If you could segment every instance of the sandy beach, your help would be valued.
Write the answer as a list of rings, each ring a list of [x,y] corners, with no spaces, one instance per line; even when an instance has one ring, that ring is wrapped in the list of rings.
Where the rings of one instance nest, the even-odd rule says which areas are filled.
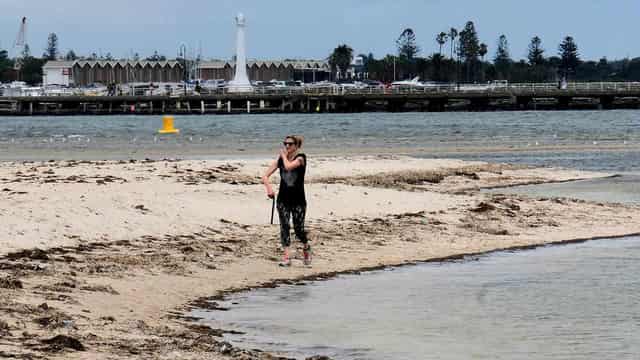
[[[221,336],[227,330],[202,327],[186,317],[190,308],[201,306],[216,307],[215,300],[230,292],[309,279],[324,279],[335,274],[506,249],[640,233],[640,206],[600,203],[572,199],[486,193],[482,189],[606,177],[614,174],[439,159],[423,159],[388,155],[372,156],[310,157],[306,188],[308,204],[307,225],[315,256],[312,267],[304,267],[298,256],[291,268],[279,268],[279,225],[270,225],[271,200],[267,199],[259,178],[272,159],[214,160],[8,162],[0,164],[0,227],[4,235],[0,242],[0,357],[27,359],[276,359],[279,355],[229,346]]]

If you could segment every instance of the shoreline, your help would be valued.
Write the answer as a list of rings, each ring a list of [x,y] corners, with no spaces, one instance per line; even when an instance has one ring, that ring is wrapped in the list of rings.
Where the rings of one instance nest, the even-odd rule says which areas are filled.
[[[239,288],[222,289],[218,294],[196,299],[176,309],[176,314],[199,309],[210,309],[216,311],[226,311],[215,306],[211,307],[201,305],[210,302],[229,300],[226,298],[231,295],[248,292],[258,289],[274,288],[284,285],[303,285],[309,282],[323,281],[330,280],[342,275],[360,275],[363,273],[373,272],[388,269],[425,264],[438,263],[461,262],[475,260],[470,258],[477,258],[499,253],[506,253],[534,251],[540,248],[581,244],[593,241],[608,240],[616,240],[636,237],[640,237],[640,232],[626,234],[570,239],[527,245],[518,245],[511,247],[493,249],[480,252],[454,254],[449,256],[407,261],[400,263],[392,263],[366,267],[300,276],[292,279],[276,279],[256,285]],[[195,318],[191,316],[180,316],[176,315],[176,318],[197,322],[199,318]]]
[[[536,145],[532,144],[514,144],[499,146],[473,146],[473,144],[460,144],[445,146],[432,144],[425,146],[406,146],[396,145],[352,146],[348,148],[348,156],[365,156],[369,154],[403,156],[418,156],[422,154],[426,156],[439,153],[447,155],[499,154],[520,153],[536,153],[555,152],[559,153],[604,151],[605,152],[631,152],[640,150],[640,143],[631,142],[625,143],[612,140],[606,140],[594,144],[587,141],[583,143],[552,144],[544,143]],[[155,160],[171,159],[190,160],[236,160],[269,157],[277,152],[277,148],[270,149],[264,148],[239,148],[223,151],[219,148],[208,147],[193,142],[194,148],[176,155],[176,150],[180,150],[177,145],[190,145],[186,142],[171,144],[171,147],[162,148],[149,142],[139,142],[140,147],[131,147],[130,151],[151,151],[151,156],[141,155],[134,153],[119,153],[113,152],[114,157],[104,157],[87,159],[77,156],[86,153],[96,152],[95,156],[99,155],[101,151],[110,150],[114,148],[68,148],[43,145],[39,147],[30,147],[12,148],[7,145],[6,150],[38,153],[45,151],[55,151],[74,156],[66,158],[55,159],[56,161],[75,160],[100,161],[121,160],[153,158]],[[318,156],[340,156],[344,154],[344,150],[331,150],[315,144],[305,144],[305,151]],[[23,156],[13,159],[0,160],[0,162],[36,162],[53,160],[49,157],[35,158],[26,158]],[[172,156],[168,157],[163,155],[162,151],[171,152]],[[118,145],[131,145],[131,143],[123,143]]]
[[[42,356],[55,359],[109,358],[274,359],[268,354],[233,348],[221,337],[225,330],[208,328],[183,319],[190,306],[196,301],[256,287],[267,287],[303,279],[319,279],[346,272],[360,272],[398,265],[461,258],[475,254],[533,248],[556,242],[579,241],[640,233],[640,205],[612,204],[555,197],[549,198],[483,193],[479,190],[493,186],[516,186],[533,181],[554,182],[585,178],[596,179],[613,174],[445,159],[424,159],[396,156],[372,156],[314,157],[306,188],[310,208],[308,228],[316,254],[312,268],[302,267],[297,257],[292,268],[282,269],[276,266],[279,257],[277,225],[268,225],[268,203],[258,179],[269,159],[226,161],[66,161],[0,165],[0,179],[4,204],[0,209],[0,216],[7,239],[2,244],[0,255],[0,354],[7,356]],[[72,350],[79,342],[86,351]]]
[[[582,181],[593,180],[595,179],[587,177],[585,178],[578,178],[565,180],[547,181],[542,180],[522,183],[515,185],[499,185],[484,187],[480,190],[484,191],[489,190],[506,189],[515,187],[524,186],[534,185],[551,184],[559,184]],[[622,177],[624,175],[616,173],[616,174],[595,178],[599,180],[602,179],[613,179]]]
[[[0,166],[50,162],[79,161],[77,162],[122,161],[216,161],[220,162],[253,161],[275,158],[276,150],[271,151],[255,149],[239,151],[216,152],[206,148],[203,152],[183,153],[175,154],[176,148],[159,149],[141,148],[133,152],[109,154],[98,148],[85,151],[58,149],[22,149],[18,150],[19,157],[4,157],[0,154]],[[527,155],[536,156],[550,153],[557,154],[589,153],[608,154],[627,154],[640,153],[640,144],[580,145],[575,144],[570,146],[505,147],[476,147],[472,148],[468,147],[457,150],[445,148],[422,148],[392,147],[386,148],[376,147],[350,148],[348,157],[364,157],[374,154],[379,156],[398,157],[406,157],[418,159],[459,159],[467,161],[500,162],[499,156],[506,156],[505,161],[513,160],[518,156]],[[343,152],[305,146],[305,152],[311,153],[316,157],[343,157]],[[516,163],[539,168],[549,168],[554,166],[521,161]],[[624,171],[615,174],[637,174],[640,170]],[[8,151],[17,151],[14,149],[4,148]],[[137,151],[145,154],[138,156]]]

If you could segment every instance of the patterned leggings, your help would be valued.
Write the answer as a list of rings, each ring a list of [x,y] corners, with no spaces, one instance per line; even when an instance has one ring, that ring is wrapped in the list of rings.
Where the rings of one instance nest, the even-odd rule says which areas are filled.
[[[278,201],[277,206],[280,222],[281,243],[283,247],[289,247],[291,242],[290,237],[290,218],[293,218],[294,231],[297,238],[304,244],[306,244],[308,240],[304,227],[306,209],[306,205],[285,205]]]

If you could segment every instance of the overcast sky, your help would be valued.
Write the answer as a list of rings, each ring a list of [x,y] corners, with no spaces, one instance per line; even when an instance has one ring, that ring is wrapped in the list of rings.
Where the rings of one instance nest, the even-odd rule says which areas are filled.
[[[21,17],[28,17],[27,41],[34,55],[40,55],[45,50],[48,33],[55,32],[59,37],[59,47],[64,54],[71,48],[79,55],[110,52],[114,57],[127,57],[134,51],[148,57],[154,50],[173,58],[182,42],[194,51],[201,46],[204,58],[228,59],[233,55],[235,44],[234,16],[242,11],[247,19],[247,57],[261,59],[309,58],[324,59],[339,42],[348,44],[358,53],[373,53],[377,58],[395,52],[395,40],[405,27],[414,29],[423,57],[437,51],[436,34],[454,27],[460,30],[469,19],[474,22],[481,41],[489,45],[489,55],[493,56],[500,33],[507,35],[513,59],[524,58],[531,36],[541,36],[547,56],[556,55],[558,45],[564,36],[570,35],[575,38],[583,59],[598,59],[603,56],[612,59],[640,56],[640,42],[636,39],[640,32],[640,0],[403,0],[182,0],[0,0],[0,47],[11,50],[17,34]]]

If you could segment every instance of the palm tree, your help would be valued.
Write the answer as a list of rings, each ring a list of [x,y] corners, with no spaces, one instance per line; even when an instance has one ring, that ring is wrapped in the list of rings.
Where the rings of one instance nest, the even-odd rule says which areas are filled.
[[[353,49],[347,45],[343,44],[334,49],[328,60],[333,72],[340,71],[340,75],[342,78],[346,77],[346,73],[349,66],[353,58]]]
[[[454,52],[455,48],[455,41],[458,35],[458,30],[452,27],[450,30],[449,35],[449,39],[451,43],[451,59],[453,59]]]
[[[447,40],[448,34],[444,32],[440,32],[436,37],[436,41],[439,45],[440,51],[439,49],[439,54],[442,55],[442,49]]]

